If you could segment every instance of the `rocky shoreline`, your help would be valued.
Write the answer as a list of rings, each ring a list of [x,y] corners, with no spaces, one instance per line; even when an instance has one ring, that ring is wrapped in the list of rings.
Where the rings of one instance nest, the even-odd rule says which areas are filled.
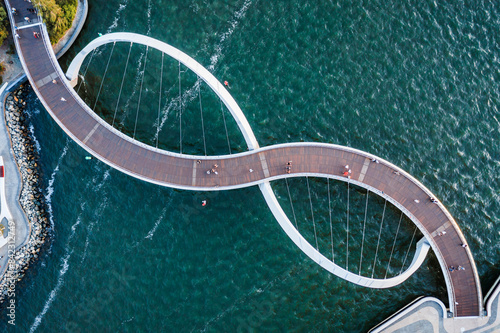
[[[5,117],[17,165],[20,171],[22,180],[22,188],[19,201],[28,219],[30,231],[28,238],[24,245],[15,251],[13,255],[9,254],[9,263],[7,269],[0,282],[0,302],[4,301],[9,291],[16,287],[13,282],[20,281],[24,276],[29,266],[37,260],[42,246],[47,238],[50,225],[45,202],[40,183],[40,169],[38,163],[39,158],[34,139],[30,131],[25,110],[27,104],[26,99],[30,89],[29,84],[24,84],[7,96],[5,102]]]

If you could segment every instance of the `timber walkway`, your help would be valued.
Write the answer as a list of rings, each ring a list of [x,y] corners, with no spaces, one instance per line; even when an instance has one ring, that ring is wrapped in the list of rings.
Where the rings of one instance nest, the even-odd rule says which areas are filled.
[[[441,203],[432,203],[429,199],[433,194],[410,175],[388,162],[362,151],[336,145],[307,143],[284,144],[255,149],[241,154],[207,157],[183,155],[156,149],[127,137],[104,122],[87,106],[70,86],[54,55],[44,26],[36,22],[36,17],[27,11],[28,2],[21,0],[6,1],[8,9],[15,7],[19,13],[16,17],[9,13],[12,23],[19,27],[16,45],[20,59],[33,88],[49,113],[66,133],[89,152],[111,166],[137,178],[164,186],[195,190],[220,190],[246,187],[288,177],[313,176],[327,177],[347,181],[369,189],[382,196],[387,197],[415,221],[434,250],[439,261],[446,281],[450,309],[456,317],[480,316],[482,311],[482,294],[476,267],[469,247],[464,248],[460,245],[466,241],[456,222]],[[341,176],[347,163],[352,170],[351,180]],[[465,270],[450,272],[449,266],[463,266]],[[288,161],[294,161],[291,172],[287,173],[285,168]],[[29,16],[34,24],[22,25],[25,16]],[[206,173],[217,164],[218,174]],[[40,38],[35,38],[33,32],[39,33]],[[379,163],[373,162],[375,158]]]

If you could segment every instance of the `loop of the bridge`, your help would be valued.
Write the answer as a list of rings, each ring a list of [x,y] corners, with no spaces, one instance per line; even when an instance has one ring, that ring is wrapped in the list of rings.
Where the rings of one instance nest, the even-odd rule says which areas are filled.
[[[144,78],[145,77],[149,46],[147,46],[144,58],[143,70],[139,74],[141,77],[141,81],[134,125],[134,129],[132,137],[135,139],[137,132],[137,127],[142,97]],[[159,87],[158,114],[156,128],[156,140],[155,147],[158,148],[159,142],[161,108],[164,58],[164,53],[161,51],[161,63]],[[207,156],[207,147],[205,129],[203,110],[201,91],[201,79],[199,76],[195,84],[195,90],[197,88],[199,103],[203,144],[204,155]],[[123,89],[131,53],[133,43],[131,41],[124,69],[113,116],[111,124],[114,127]],[[115,41],[109,55],[101,82],[93,108],[94,112],[98,102],[110,64],[116,42]],[[182,99],[181,76],[182,72],[179,61],[179,105],[180,139],[180,151],[182,154]],[[231,153],[231,146],[223,108],[221,100],[221,111],[230,155]],[[87,72],[94,55],[97,49],[94,49],[91,57],[82,76],[84,77]],[[83,84],[84,80],[83,80],[79,87]]]
[[[224,185],[217,188],[208,186],[201,187],[193,183],[186,183],[182,180],[161,180],[151,176],[124,162],[111,161],[95,152],[105,162],[132,176],[158,184],[184,189],[219,190],[237,188],[244,186],[258,185],[267,203],[280,225],[290,238],[304,253],[321,266],[330,272],[353,283],[372,288],[386,288],[394,286],[406,280],[422,263],[430,246],[423,241],[419,240],[413,261],[403,273],[404,264],[399,275],[388,279],[372,279],[355,274],[343,269],[314,249],[292,224],[281,208],[270,186],[269,181],[288,177],[287,175],[275,174],[243,183]],[[125,33],[117,33],[97,38],[81,51],[70,65],[66,76],[73,84],[83,60],[90,51],[99,46],[114,40],[132,42],[154,46],[180,62],[200,76],[221,99],[233,116],[244,137],[250,150],[260,149],[256,152],[241,153],[230,159],[260,157],[265,171],[265,157],[272,150],[286,149],[292,150],[299,146],[307,146],[306,150],[326,149],[333,153],[347,154],[368,159],[377,158],[372,155],[352,148],[329,144],[302,143],[298,144],[275,145],[271,147],[260,148],[246,118],[237,104],[221,83],[209,72],[193,59],[181,51],[149,37]],[[381,191],[377,186],[352,178],[349,182],[367,189],[389,201],[408,216],[419,228],[437,253],[445,277],[452,312],[457,308],[453,305],[456,298],[454,281],[446,269],[447,262],[438,243],[431,235],[434,232],[414,215],[422,210],[409,207]],[[115,137],[130,146],[134,146],[153,157],[167,158],[185,162],[192,159],[212,159],[229,160],[230,157],[223,156],[197,157],[160,150],[137,141],[116,130],[100,118],[91,116],[101,127],[103,132],[111,131]],[[403,170],[387,161],[381,160],[381,170],[389,168],[401,175],[410,185],[419,187],[419,195],[433,196],[431,192],[417,180]],[[291,176],[316,176],[345,181],[347,180],[320,167],[320,173],[315,172],[310,169]],[[439,202],[439,208],[449,220],[459,237],[463,239],[462,233],[449,213]],[[470,250],[466,250],[473,273],[475,286],[479,286],[477,273]],[[70,92],[82,109],[93,114],[81,99],[74,92]],[[66,132],[86,149],[93,151],[67,128]],[[478,297],[475,303],[481,305],[481,288],[474,288]],[[56,115],[51,113],[59,124],[64,128],[64,124]],[[147,158],[150,162],[157,163],[151,158]],[[179,102],[183,102],[182,95]]]
[[[317,251],[319,252],[319,242],[317,236],[317,232],[312,201],[312,193],[309,182],[309,177],[306,175],[306,184],[311,215],[311,220],[313,227],[314,239]],[[387,201],[386,199],[384,203],[381,221],[379,225],[379,230],[376,251],[372,267],[371,278],[373,279],[375,271],[382,231],[384,224]],[[330,178],[327,178],[327,187],[329,204],[328,205],[330,230],[330,238],[332,261],[334,264],[334,253],[333,230],[332,217],[331,215]],[[367,190],[366,196],[361,247],[358,276],[359,274],[361,277],[361,273],[363,254],[363,249],[365,237],[365,233],[367,218],[369,190]],[[394,236],[392,248],[388,263],[386,269],[385,275],[383,279],[387,279],[388,272],[398,236],[404,213],[402,211],[401,213],[395,236]],[[287,196],[290,203],[291,210],[295,225],[296,230],[300,230],[295,213],[295,210],[291,195],[290,186],[287,178],[284,178],[287,191]],[[406,260],[410,253],[414,238],[418,229],[415,229],[413,235],[410,245],[405,252],[405,260],[404,260],[400,270],[400,275],[404,268],[405,268]],[[346,271],[348,267],[347,262],[350,255],[346,254]],[[346,238],[350,237],[348,229],[346,227]]]
[[[207,147],[207,143],[204,114],[201,89],[202,79],[198,76],[197,80],[193,88],[197,90],[199,109],[200,107],[201,130],[203,145],[204,156],[208,156]],[[161,130],[161,126],[160,122],[162,98],[164,58],[165,53],[161,51],[161,58],[160,75],[158,95],[158,114],[156,122],[155,147],[158,148],[159,144],[159,134]],[[178,106],[179,126],[179,140],[180,152],[182,155],[183,147],[182,118],[184,101],[183,103],[182,83],[181,85],[183,71],[179,61],[179,71],[178,76],[179,94],[177,106]],[[148,55],[149,46],[147,46],[144,58],[143,68],[139,75],[141,80],[135,118],[134,127],[132,138],[135,139],[137,133],[137,129],[143,89],[143,83],[145,78],[146,66]],[[124,86],[126,76],[131,54],[132,46],[135,44],[131,41],[130,44],[123,72],[117,99],[111,123],[111,126],[114,127]],[[109,55],[96,98],[93,107],[94,112],[98,102],[110,64],[116,42],[114,42],[113,47]],[[228,130],[222,101],[220,100],[221,113],[228,147],[229,154],[232,154]],[[87,72],[96,52],[97,48],[93,50],[82,76],[84,78]],[[81,80],[78,91],[85,80]]]
[[[183,98],[181,74],[184,72],[181,67],[181,63],[179,60],[178,65],[178,75],[179,95],[178,99],[179,125],[179,140],[180,152],[182,155],[183,147],[182,125],[183,103]],[[349,249],[350,227],[350,180],[347,184],[346,226],[346,270],[349,271]],[[204,151],[204,155],[207,156],[207,151],[201,91],[201,78],[198,76],[196,83],[194,87],[198,94]],[[145,75],[149,46],[146,44],[146,49],[143,66],[139,91],[139,102],[138,100],[134,127],[133,138],[135,139],[137,128],[138,118],[144,79]],[[161,63],[158,114],[156,134],[156,148],[158,146],[160,127],[161,104],[164,56],[164,52],[162,52],[162,59]],[[314,235],[316,249],[319,254],[319,244],[315,220],[309,181],[309,177],[306,176],[306,181]],[[335,258],[334,254],[333,231],[331,211],[331,203],[329,177],[327,178],[329,209],[330,237],[331,246],[332,264]],[[131,41],[128,53],[119,93],[112,124],[114,124],[123,88],[124,80],[129,62],[131,49],[133,45]],[[368,203],[369,190],[367,193],[361,250],[359,270],[358,274],[361,274],[362,261]],[[289,200],[290,202],[296,230],[299,230],[294,207],[291,196],[288,180],[285,178]],[[222,100],[220,100],[221,106],[221,110],[229,151],[231,153],[230,142],[224,112],[222,105]],[[383,222],[382,218],[376,252],[371,277],[373,279],[375,269],[378,250]],[[114,42],[101,83],[98,96],[102,88],[103,82],[106,75],[116,41]],[[91,58],[85,72],[87,71],[92,57]],[[403,264],[401,271],[405,268]],[[97,102],[97,97],[94,108]],[[387,277],[387,271],[385,278]]]

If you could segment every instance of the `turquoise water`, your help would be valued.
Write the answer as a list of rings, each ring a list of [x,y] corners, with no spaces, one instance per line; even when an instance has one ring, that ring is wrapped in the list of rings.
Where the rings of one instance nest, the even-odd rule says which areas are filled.
[[[429,188],[445,204],[460,226],[472,248],[485,293],[500,273],[499,216],[500,127],[499,118],[499,7],[493,2],[470,2],[374,1],[363,4],[323,1],[187,1],[183,2],[110,0],[90,2],[89,18],[80,38],[60,63],[65,69],[75,54],[99,33],[126,31],[147,34],[183,50],[212,71],[220,81],[229,80],[231,93],[242,109],[262,146],[284,142],[311,141],[341,144],[371,152],[407,170]],[[50,205],[53,227],[50,245],[40,262],[19,285],[16,330],[88,332],[141,331],[187,332],[192,331],[307,331],[364,332],[418,296],[431,294],[446,301],[445,285],[435,257],[431,254],[418,272],[400,286],[387,290],[371,290],[346,283],[320,268],[298,250],[279,227],[256,187],[233,191],[208,193],[173,190],[137,181],[95,160],[85,161],[86,153],[63,133],[32,95],[30,113],[40,151],[46,198]],[[316,226],[322,253],[330,254],[328,203],[333,208],[334,261],[356,273],[361,256],[360,241],[366,193],[351,186],[349,236],[346,231],[347,186],[331,181],[329,202],[326,181],[310,178],[311,201],[305,179],[293,179],[288,183],[299,229],[313,244]],[[183,153],[204,154],[199,102],[194,77],[190,72],[181,72],[181,93],[185,98],[183,121],[178,118],[178,64],[165,58],[162,80],[163,96],[160,108],[165,121],[159,136],[159,146],[172,151],[180,150],[179,129],[182,123]],[[370,195],[362,273],[383,277],[400,215],[390,205],[383,214],[384,201]],[[149,49],[136,138],[155,145],[161,56]],[[146,49],[134,45],[117,114],[117,127],[133,136]],[[129,45],[116,45],[95,112],[112,122]],[[220,106],[206,86],[200,86],[208,155],[229,153]],[[93,107],[111,50],[110,46],[101,48],[90,64],[80,95]],[[388,274],[399,272],[415,228],[404,218]],[[241,134],[224,108],[232,154],[246,149]],[[284,180],[272,185],[289,218],[293,216]],[[384,220],[378,256],[374,255],[382,216]],[[206,198],[209,204],[202,209],[200,202]],[[311,203],[316,221],[312,225]]]

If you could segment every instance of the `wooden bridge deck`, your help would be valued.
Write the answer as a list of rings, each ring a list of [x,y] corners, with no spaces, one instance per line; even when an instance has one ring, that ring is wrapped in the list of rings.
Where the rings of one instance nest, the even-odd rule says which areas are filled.
[[[460,230],[444,207],[431,202],[425,189],[403,172],[398,174],[394,166],[384,161],[373,163],[367,154],[332,145],[324,146],[305,143],[298,145],[270,147],[241,154],[211,159],[202,159],[200,164],[196,158],[175,156],[128,140],[100,122],[76,95],[68,84],[53,55],[47,49],[45,39],[33,37],[33,32],[43,33],[40,25],[24,28],[20,27],[26,15],[35,21],[35,16],[27,11],[28,2],[21,0],[9,0],[10,7],[15,7],[20,13],[13,17],[19,29],[18,52],[30,81],[39,98],[56,121],[71,137],[91,153],[110,165],[138,178],[166,186],[196,189],[218,189],[249,186],[274,177],[284,177],[307,173],[324,174],[339,176],[344,170],[344,165],[348,164],[352,170],[352,178],[381,191],[398,202],[417,218],[430,237],[433,247],[444,260],[444,273],[451,284],[450,306],[456,316],[479,316],[482,308],[482,295],[476,268],[469,248],[462,248],[461,245],[465,240]],[[290,175],[285,174],[285,165],[289,160],[293,161],[292,171]],[[462,265],[466,270],[449,272],[446,267]],[[206,173],[214,164],[218,164],[218,175]],[[440,231],[446,231],[446,235],[438,236]],[[57,84],[51,82],[54,77]]]

